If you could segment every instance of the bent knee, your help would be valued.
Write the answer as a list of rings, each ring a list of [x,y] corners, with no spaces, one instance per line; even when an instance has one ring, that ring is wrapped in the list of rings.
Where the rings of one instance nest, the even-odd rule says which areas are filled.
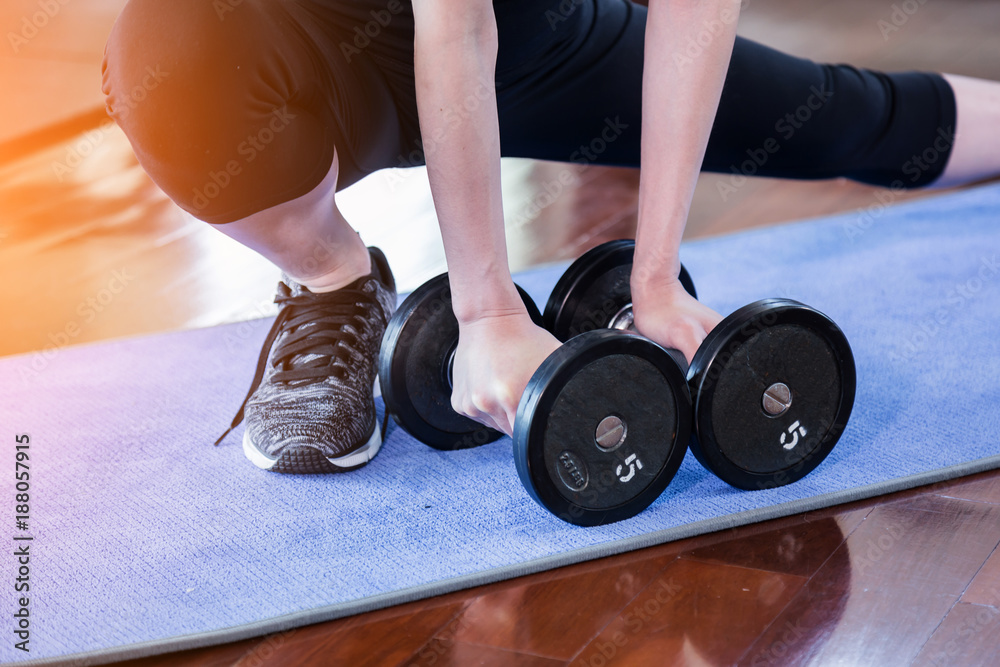
[[[302,81],[310,82],[308,55],[281,18],[278,3],[261,0],[172,0],[169,4],[158,0],[130,0],[113,28],[105,50],[103,87],[109,112],[127,136],[140,163],[150,177],[180,206],[204,220],[227,221],[301,193],[321,179],[328,169],[333,148],[327,144],[321,119],[310,109],[299,107]],[[314,147],[308,156],[302,147]]]
[[[106,45],[103,67],[103,87],[108,111],[134,143],[175,145],[177,141],[222,126],[222,120],[211,122],[211,116],[224,102],[239,98],[245,92],[258,47],[259,30],[268,24],[258,0],[222,0],[210,3],[202,0],[176,0],[166,3],[155,0],[130,0],[115,23]]]

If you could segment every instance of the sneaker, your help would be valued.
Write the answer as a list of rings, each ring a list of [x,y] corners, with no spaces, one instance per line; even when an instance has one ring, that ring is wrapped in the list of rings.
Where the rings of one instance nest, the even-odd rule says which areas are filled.
[[[373,272],[338,290],[327,293],[314,293],[283,275],[275,299],[280,311],[262,348],[255,379],[229,430],[215,444],[219,443],[245,416],[244,453],[257,467],[282,473],[329,473],[349,471],[365,465],[379,452],[383,433],[377,428],[374,395],[381,338],[397,302],[394,280],[382,251],[369,247]]]

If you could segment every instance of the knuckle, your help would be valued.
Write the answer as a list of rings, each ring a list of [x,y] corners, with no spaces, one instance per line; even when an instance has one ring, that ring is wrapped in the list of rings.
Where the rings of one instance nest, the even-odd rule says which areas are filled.
[[[513,387],[505,386],[500,391],[498,395],[497,407],[502,408],[505,412],[509,410],[509,406],[518,404],[520,398],[517,391]]]
[[[474,391],[471,396],[471,402],[476,409],[487,413],[491,412],[495,404],[495,401],[489,393],[481,391]]]

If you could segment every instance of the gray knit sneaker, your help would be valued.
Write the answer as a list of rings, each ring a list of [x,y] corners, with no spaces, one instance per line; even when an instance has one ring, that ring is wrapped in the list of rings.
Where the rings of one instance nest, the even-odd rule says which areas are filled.
[[[341,289],[327,293],[315,293],[284,276],[275,299],[280,311],[264,344],[253,384],[230,430],[245,416],[244,453],[258,467],[282,473],[334,473],[360,468],[379,452],[382,434],[377,424],[373,394],[381,340],[387,323],[396,305],[395,283],[383,253],[371,247],[372,273]]]

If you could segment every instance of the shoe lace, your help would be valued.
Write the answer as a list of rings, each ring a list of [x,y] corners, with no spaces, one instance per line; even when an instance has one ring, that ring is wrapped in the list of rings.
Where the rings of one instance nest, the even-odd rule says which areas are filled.
[[[320,382],[332,376],[344,380],[352,367],[367,361],[357,347],[359,339],[355,331],[361,331],[372,309],[384,317],[374,294],[358,288],[345,288],[327,293],[304,293],[293,296],[286,284],[279,283],[279,292],[274,301],[280,306],[279,312],[262,347],[252,384],[229,428],[214,442],[217,447],[243,420],[247,403],[260,384],[267,369],[269,352],[276,339],[285,330],[289,334],[275,347],[271,359],[276,370],[271,379],[276,382],[299,385]],[[346,325],[353,325],[354,331],[346,329]]]

